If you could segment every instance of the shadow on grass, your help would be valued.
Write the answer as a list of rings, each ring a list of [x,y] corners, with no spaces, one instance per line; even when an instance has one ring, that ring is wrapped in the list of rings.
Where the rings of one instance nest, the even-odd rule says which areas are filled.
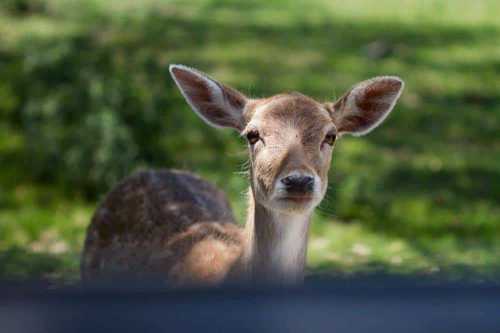
[[[19,247],[12,247],[6,250],[0,251],[0,279],[7,280],[43,280],[52,282],[57,281],[62,281],[69,282],[78,279],[78,269],[75,263],[76,258],[73,258],[42,253],[34,253]]]
[[[333,263],[325,263],[308,270],[306,279],[330,278],[333,277],[339,279],[355,277],[367,277],[379,275],[383,276],[387,275],[402,278],[422,278],[428,281],[458,281],[497,282],[500,275],[500,266],[492,267],[478,271],[477,268],[473,268],[468,265],[458,264],[443,266],[437,261],[435,267],[439,267],[442,269],[416,271],[412,268],[396,267],[380,261],[373,260],[347,269],[342,265],[337,265]],[[428,258],[432,258],[431,254]]]

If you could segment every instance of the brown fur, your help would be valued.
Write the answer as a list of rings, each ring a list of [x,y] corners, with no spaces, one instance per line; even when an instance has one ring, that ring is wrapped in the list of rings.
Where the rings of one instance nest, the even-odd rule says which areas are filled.
[[[139,172],[127,178],[115,187],[105,198],[95,213],[87,232],[81,267],[82,279],[86,281],[117,276],[124,278],[150,276],[159,276],[167,278],[174,283],[201,281],[216,282],[224,277],[230,264],[239,257],[241,250],[241,231],[235,224],[231,209],[225,195],[211,184],[187,172],[164,170]],[[212,246],[212,250],[203,257],[199,256],[201,248],[200,241],[204,242],[204,249],[208,250]],[[194,263],[193,257],[200,257],[205,264],[204,269]],[[215,264],[209,265],[212,260]]]

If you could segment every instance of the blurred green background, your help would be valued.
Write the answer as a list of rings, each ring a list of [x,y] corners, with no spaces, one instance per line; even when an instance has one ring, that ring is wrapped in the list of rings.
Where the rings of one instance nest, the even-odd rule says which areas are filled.
[[[240,173],[247,156],[244,142],[233,132],[210,129],[190,111],[168,74],[168,63],[180,63],[196,67],[252,96],[267,96],[284,91],[299,91],[322,100],[332,100],[357,82],[381,74],[400,75],[407,83],[402,99],[386,122],[368,137],[343,139],[337,146],[332,165],[328,195],[315,217],[307,262],[311,272],[346,275],[380,271],[405,274],[490,278],[500,269],[500,4],[495,0],[376,0],[239,1],[217,0],[183,1],[165,0],[2,0],[0,4],[0,279],[44,278],[67,282],[78,279],[78,260],[87,224],[98,201],[116,181],[140,167],[172,167],[193,170],[227,191],[239,219],[243,220],[246,180]]]

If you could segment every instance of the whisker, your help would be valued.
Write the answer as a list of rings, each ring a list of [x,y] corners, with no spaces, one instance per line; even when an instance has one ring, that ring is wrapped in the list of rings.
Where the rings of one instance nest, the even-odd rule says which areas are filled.
[[[331,187],[330,184],[329,184],[325,195],[321,203],[317,208],[317,211],[331,218],[338,219],[338,217],[333,208],[331,207],[333,202],[334,196],[336,189]]]

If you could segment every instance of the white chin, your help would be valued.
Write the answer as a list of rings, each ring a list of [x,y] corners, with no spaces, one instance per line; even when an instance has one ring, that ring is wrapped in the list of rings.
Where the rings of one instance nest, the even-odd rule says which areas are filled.
[[[318,203],[316,198],[312,197],[312,198],[305,199],[283,198],[276,198],[271,201],[272,208],[278,211],[285,213],[290,213],[297,214],[312,210],[316,207]]]

